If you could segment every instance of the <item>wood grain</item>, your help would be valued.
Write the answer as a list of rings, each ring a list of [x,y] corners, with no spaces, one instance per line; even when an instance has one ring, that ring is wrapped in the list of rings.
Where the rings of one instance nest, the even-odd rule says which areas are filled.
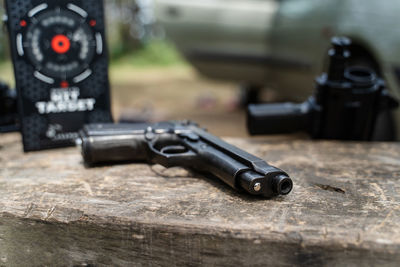
[[[218,266],[244,265],[261,266],[269,265],[280,266],[307,265],[311,266],[360,265],[397,266],[400,260],[400,144],[380,143],[354,143],[299,140],[287,137],[276,137],[247,140],[239,139],[226,140],[259,156],[290,174],[295,183],[294,190],[290,195],[269,200],[251,197],[234,191],[218,180],[179,168],[168,169],[142,164],[129,164],[88,169],[83,166],[79,150],[74,148],[23,154],[19,135],[9,134],[0,136],[0,266],[41,266],[45,265],[76,266],[130,265],[170,266],[195,265]]]

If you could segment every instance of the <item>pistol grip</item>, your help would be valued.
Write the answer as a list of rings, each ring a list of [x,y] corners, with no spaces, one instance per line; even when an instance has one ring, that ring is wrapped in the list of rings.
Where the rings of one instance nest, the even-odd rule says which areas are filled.
[[[108,162],[138,161],[142,161],[146,160],[147,152],[147,145],[144,134],[144,129],[146,129],[146,125],[139,125],[139,127],[134,128],[127,124],[93,124],[89,125],[86,125],[80,133],[80,139],[82,150],[82,155],[86,164],[91,165]]]

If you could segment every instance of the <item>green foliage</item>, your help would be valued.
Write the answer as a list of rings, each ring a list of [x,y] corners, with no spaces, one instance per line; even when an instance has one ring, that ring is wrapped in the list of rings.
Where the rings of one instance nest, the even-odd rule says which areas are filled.
[[[173,45],[165,41],[159,41],[154,40],[140,48],[130,53],[123,56],[118,57],[118,59],[112,61],[112,64],[125,64],[140,68],[147,67],[161,66],[184,65],[185,61],[177,51]]]
[[[16,86],[15,85],[13,67],[10,60],[9,62],[8,60],[6,61],[0,61],[0,81],[6,82],[7,83],[12,87]]]

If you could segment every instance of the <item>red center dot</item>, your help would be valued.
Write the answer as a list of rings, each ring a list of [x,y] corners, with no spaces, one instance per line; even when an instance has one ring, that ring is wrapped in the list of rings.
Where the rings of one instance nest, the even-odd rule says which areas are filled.
[[[63,88],[68,88],[69,87],[69,83],[67,81],[63,81],[60,83],[60,87]]]
[[[53,37],[51,44],[52,49],[57,53],[59,54],[63,54],[69,51],[71,44],[69,38],[66,36],[61,34]]]

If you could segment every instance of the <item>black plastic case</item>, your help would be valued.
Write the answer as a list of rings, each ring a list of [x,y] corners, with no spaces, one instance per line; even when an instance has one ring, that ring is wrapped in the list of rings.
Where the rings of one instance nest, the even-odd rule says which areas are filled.
[[[104,10],[103,1],[95,0],[64,0],[6,0],[6,8],[8,29],[18,95],[18,102],[23,142],[25,151],[32,151],[69,146],[74,144],[74,140],[78,137],[78,132],[84,124],[89,123],[111,122],[109,82],[108,77],[108,59],[105,32]],[[76,31],[66,39],[67,35],[57,23],[68,26],[77,25],[86,31]],[[69,62],[64,65],[55,63],[48,59],[55,56]],[[90,54],[90,61],[80,63],[81,57],[86,56]],[[80,71],[68,77],[71,69]],[[47,37],[46,43],[42,43],[41,36]],[[70,48],[67,53],[64,48]],[[81,46],[74,46],[78,42]],[[82,49],[84,45],[89,49]],[[43,74],[45,68],[48,72]],[[44,48],[38,50],[38,46]],[[84,32],[91,34],[80,34]],[[50,38],[50,34],[55,35]]]

